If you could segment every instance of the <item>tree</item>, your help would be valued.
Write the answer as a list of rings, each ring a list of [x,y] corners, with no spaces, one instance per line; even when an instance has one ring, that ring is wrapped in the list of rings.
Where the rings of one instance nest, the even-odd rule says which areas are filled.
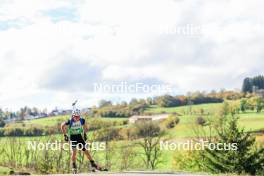
[[[172,96],[168,95],[166,95],[159,97],[157,100],[157,104],[161,107],[170,107],[179,106],[181,105],[181,101],[178,99]]]
[[[138,144],[143,150],[144,151],[143,154],[144,155],[143,160],[147,169],[151,168],[153,171],[161,161],[160,158],[161,158],[160,141],[161,137],[164,133],[163,132],[159,126],[158,123],[150,121],[151,122],[145,122],[137,124],[136,125],[136,133],[138,136],[143,138]]]
[[[252,175],[256,175],[257,172],[263,169],[264,163],[264,148],[256,149],[255,146],[255,138],[251,136],[251,134],[239,129],[237,124],[238,118],[234,116],[224,117],[224,122],[221,126],[217,128],[217,134],[218,134],[216,139],[213,143],[217,144],[221,143],[232,144],[236,144],[236,149],[226,150],[221,150],[213,149],[206,148],[201,154],[204,159],[199,162],[210,171],[214,173],[235,173],[240,174],[244,173]]]
[[[0,127],[4,127],[5,126],[5,122],[4,121],[5,115],[2,109],[0,107]]]
[[[256,76],[252,78],[245,78],[243,82],[242,88],[242,92],[246,93],[248,92],[252,93],[253,91],[253,89],[254,87],[258,89],[264,89],[264,76],[260,75],[258,76]]]
[[[36,116],[38,116],[40,111],[39,112],[38,108],[34,107],[32,109],[31,115]]]
[[[146,103],[149,105],[153,105],[154,101],[153,102],[153,98],[149,97],[146,99]]]
[[[123,107],[127,107],[127,105],[128,105],[126,101],[122,101],[120,105]]]
[[[105,100],[101,100],[99,103],[99,107],[101,108],[102,107],[111,106],[112,104],[112,102],[110,101]]]
[[[241,109],[240,105],[240,101],[238,100],[234,101],[229,102],[230,106],[230,112],[233,114],[239,114]]]
[[[3,118],[0,118],[0,127],[4,127],[5,126],[5,122],[4,122]]]
[[[26,105],[25,107],[20,109],[19,115],[21,119],[19,120],[25,120],[25,118],[28,114],[27,115],[28,109],[28,108]]]
[[[253,86],[251,78],[245,78],[243,82],[242,88],[242,92],[246,93],[247,92],[253,93],[252,92],[252,87],[253,89],[252,85]]]
[[[259,76],[256,76],[252,78],[251,77],[252,85],[257,87],[259,89],[263,89],[264,87],[264,77],[261,75],[257,75]]]
[[[220,109],[219,114],[221,117],[226,116],[229,112],[230,114],[230,106],[228,102],[224,102]]]
[[[256,99],[256,107],[257,113],[260,113],[262,110],[264,106],[264,103],[263,98],[259,97]]]
[[[130,105],[138,104],[138,100],[134,98],[130,100],[132,101],[129,102]]]
[[[254,96],[256,97],[251,97],[251,98],[247,100],[246,109],[255,110],[256,108],[257,113],[260,113],[262,110],[264,106],[264,101],[262,97]]]
[[[0,107],[0,118],[4,119],[4,112]]]
[[[135,163],[139,162],[136,159],[136,158],[138,154],[138,153],[134,145],[128,144],[123,146],[122,147],[122,152],[120,154],[120,161],[121,159],[120,166],[120,170],[128,170],[129,168],[133,168],[135,164]]]
[[[244,98],[240,100],[240,110],[243,112],[245,112],[247,108],[247,99]]]

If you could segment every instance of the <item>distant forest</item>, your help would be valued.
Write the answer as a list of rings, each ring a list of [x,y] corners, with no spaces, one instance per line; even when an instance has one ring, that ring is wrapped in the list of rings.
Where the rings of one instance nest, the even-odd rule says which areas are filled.
[[[258,76],[256,76],[252,78],[248,78],[250,77],[245,78],[242,86],[242,92],[246,93],[248,92],[252,93],[254,90],[254,86],[257,89],[264,89],[264,76],[260,75]]]

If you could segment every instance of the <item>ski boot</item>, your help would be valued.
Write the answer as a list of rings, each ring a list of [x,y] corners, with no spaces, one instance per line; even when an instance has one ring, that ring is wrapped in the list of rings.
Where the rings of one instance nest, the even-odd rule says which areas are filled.
[[[101,171],[108,171],[108,169],[104,168],[103,168],[99,166],[92,160],[91,159],[90,164],[91,162],[92,172]]]

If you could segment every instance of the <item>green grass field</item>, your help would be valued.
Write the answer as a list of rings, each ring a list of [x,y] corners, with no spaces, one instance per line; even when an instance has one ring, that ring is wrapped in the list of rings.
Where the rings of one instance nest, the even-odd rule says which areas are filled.
[[[175,128],[171,129],[167,132],[170,137],[176,138],[195,137],[196,135],[196,130],[198,127],[200,128],[196,123],[196,118],[200,116],[204,117],[206,119],[214,118],[215,116],[210,114],[215,114],[222,105],[222,103],[214,103],[210,104],[205,104],[188,106],[174,107],[164,108],[156,106],[152,106],[146,110],[146,112],[155,114],[158,113],[172,113],[176,112],[182,116],[179,116],[180,120],[180,122]],[[264,112],[262,111],[261,113],[251,112],[241,113],[236,115],[239,117],[239,123],[240,127],[245,129],[245,131],[255,131],[259,130],[264,129]],[[202,127],[202,129],[208,132],[208,130],[206,127]],[[204,115],[200,115],[201,109],[202,109]]]
[[[11,170],[7,167],[0,166],[0,175],[8,175],[10,171]]]
[[[180,138],[191,137],[195,137],[196,135],[196,129],[197,131],[199,127],[200,130],[205,130],[205,132],[209,133],[209,129],[206,127],[200,127],[200,126],[196,124],[196,116],[181,116],[180,119],[180,123],[174,128],[169,130],[169,135],[174,138]],[[238,123],[240,127],[246,129],[244,130],[248,132],[253,131],[263,130],[264,128],[264,113],[259,113],[261,114],[240,114],[239,117],[240,117]],[[209,116],[206,118],[213,118],[213,116]]]
[[[65,115],[63,116],[58,116],[43,118],[30,120],[28,121],[23,121],[27,124],[35,124],[48,126],[52,126],[67,120],[70,118],[69,115]],[[127,119],[128,118],[110,118],[104,117],[106,118],[99,118],[102,120],[109,121],[107,120],[123,121]]]
[[[57,116],[42,118],[30,120],[26,120],[22,122],[18,122],[9,124],[7,126],[12,128],[13,127],[29,127],[33,125],[36,126],[54,126],[60,124],[65,121],[69,119],[69,116],[67,115],[63,115],[65,116]],[[107,121],[111,121],[122,122],[127,120],[127,118],[109,118],[106,117],[102,118],[97,118],[103,121],[101,122]],[[89,120],[92,120],[92,118],[90,118],[88,119],[88,123],[89,125]]]
[[[216,111],[222,104],[223,103],[212,103],[210,104],[193,105],[189,106],[171,107],[166,108],[162,107],[159,107],[155,105],[150,107],[151,108],[147,108],[145,112],[154,113],[163,113],[161,112],[171,113],[175,112],[181,114],[187,113],[191,110],[192,111],[197,111],[197,112],[201,110],[202,108],[204,111],[204,113],[212,113]]]
[[[41,125],[50,126],[56,125],[56,124],[66,120],[70,118],[69,117],[68,115],[63,115],[65,116],[59,116],[49,117],[37,119],[29,120],[30,121],[25,121],[26,124],[37,124]]]
[[[196,124],[196,119],[199,115],[206,119],[215,118],[212,114],[216,112],[223,105],[220,103],[215,104],[208,104],[188,106],[168,108],[162,108],[155,106],[153,106],[147,109],[146,112],[157,113],[165,112],[170,113],[176,112],[181,114],[179,124],[176,125],[176,127],[167,130],[165,137],[173,140],[180,141],[185,140],[191,138],[197,137],[197,131],[201,131],[206,132],[207,136],[209,133],[209,127],[202,127]],[[239,122],[240,127],[245,129],[247,131],[256,131],[264,129],[264,112],[259,113],[253,112],[239,113],[238,116],[240,117]],[[16,123],[11,125],[15,126],[19,126],[24,123],[27,126],[33,125],[48,126],[53,126],[66,120],[70,117],[66,116],[57,116],[55,117],[51,117],[26,121],[23,123]],[[162,158],[163,161],[157,169],[163,171],[168,171],[173,169],[172,163],[173,157],[178,153],[175,151],[163,151]],[[15,139],[24,144],[28,141],[40,141],[55,140],[63,142],[63,134],[57,134],[51,136],[29,137],[13,137]],[[122,148],[128,144],[132,144],[134,141],[115,141],[116,145],[117,153],[112,156],[116,158],[123,153]],[[4,138],[0,138],[0,146],[13,145],[8,142],[12,137],[3,137]],[[99,118],[105,121],[122,121],[127,120],[127,118]],[[98,161],[102,160],[106,153],[102,152],[98,152],[97,155]],[[9,171],[8,168],[3,167],[2,169],[0,166],[0,175]],[[88,133],[88,138],[91,139],[93,132]],[[263,135],[259,135],[258,138],[264,141]],[[140,156],[134,156],[139,158],[135,159],[139,161],[141,160]],[[142,152],[141,149],[137,149],[137,152]],[[114,168],[112,169],[118,171],[119,168]],[[203,109],[203,115],[201,115],[201,109]],[[128,127],[125,125],[119,126],[120,127]],[[87,121],[89,126],[89,119],[88,121]],[[138,168],[140,169],[140,165]]]
[[[200,128],[196,123],[196,119],[199,115],[207,119],[213,118],[216,116],[210,115],[218,111],[218,110],[222,105],[222,103],[213,103],[211,104],[206,104],[187,106],[175,107],[167,108],[163,108],[155,106],[151,106],[150,108],[147,108],[145,112],[154,113],[160,113],[164,112],[169,113],[173,113],[175,112],[182,115],[178,117],[180,118],[180,122],[175,128],[168,130],[168,135],[173,138],[195,137],[194,129],[198,127]],[[264,112],[259,113],[253,112],[247,112],[245,113],[241,113],[237,115],[240,117],[239,121],[239,125],[247,131],[255,131],[259,130],[264,129]],[[59,116],[36,119],[33,120],[10,124],[10,127],[14,127],[23,125],[26,126],[34,125],[47,126],[53,126],[69,119],[69,116]],[[117,121],[121,122],[127,120],[127,118],[100,118],[101,120],[106,121]],[[202,109],[204,115],[200,115],[201,109]],[[209,129],[202,128],[206,131]],[[88,121],[87,120],[89,126],[89,119]],[[117,127],[123,127],[122,126]]]

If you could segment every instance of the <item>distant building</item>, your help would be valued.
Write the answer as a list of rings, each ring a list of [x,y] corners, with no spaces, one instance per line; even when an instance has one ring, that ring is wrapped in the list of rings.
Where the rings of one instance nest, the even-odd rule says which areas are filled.
[[[68,115],[72,113],[72,110],[62,110],[61,113],[61,115]]]
[[[16,121],[16,118],[10,118],[6,119],[4,121],[7,125],[7,123],[11,123]]]
[[[24,120],[30,120],[39,118],[39,116],[35,116],[30,115],[26,116],[25,115]]]
[[[80,112],[87,113],[91,112],[92,108],[84,108],[80,110],[82,111]]]
[[[129,118],[129,123],[136,123],[144,121],[155,121],[162,120],[168,118],[170,114],[160,114],[156,115],[135,115]]]
[[[48,114],[44,113],[42,113],[39,115],[39,119],[40,118],[48,117]]]
[[[260,97],[264,98],[264,89],[259,89],[258,91],[257,89],[256,95],[260,96]]]
[[[256,86],[253,86],[253,93],[257,94],[256,95],[261,97],[264,98],[264,89],[260,89]]]
[[[69,110],[64,110],[56,108],[55,109],[51,111],[48,115],[48,116],[52,116],[65,115],[71,114],[72,110],[67,109]]]

